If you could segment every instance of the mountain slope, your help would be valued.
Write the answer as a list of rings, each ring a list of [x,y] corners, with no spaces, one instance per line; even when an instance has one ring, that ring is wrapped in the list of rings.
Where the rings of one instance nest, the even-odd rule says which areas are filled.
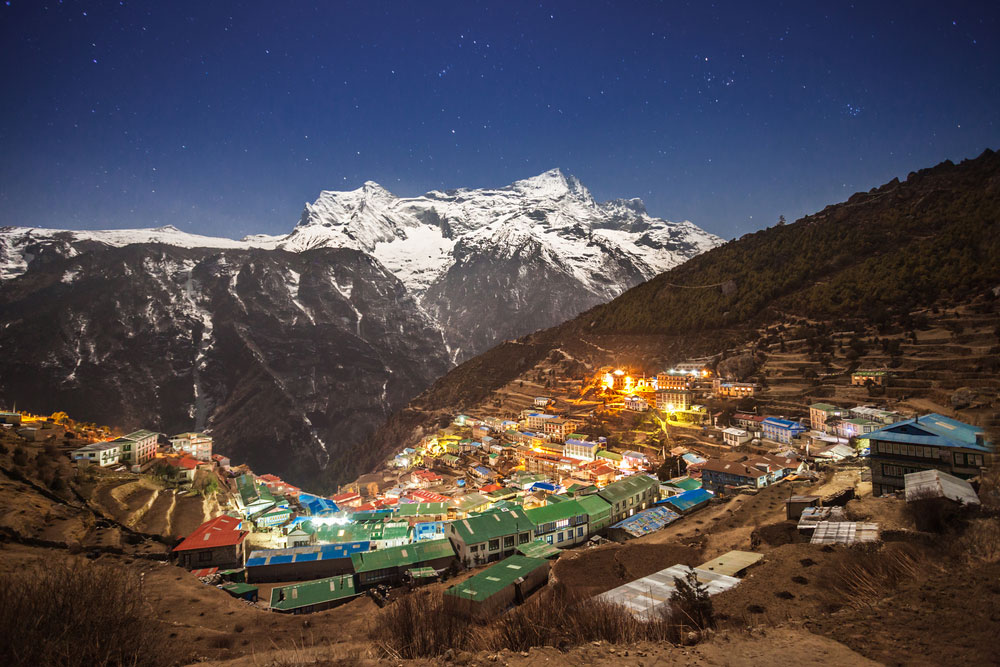
[[[239,241],[192,235],[173,228],[76,232],[30,228],[0,228],[0,397],[42,412],[64,410],[127,428],[143,426],[169,431],[210,428],[222,452],[302,483],[326,466],[333,482],[352,479],[359,469],[355,449],[383,420],[456,362],[504,340],[562,321],[722,241],[689,223],[674,223],[650,217],[638,199],[598,204],[577,179],[554,170],[503,188],[436,192],[400,199],[371,181],[352,192],[324,192],[304,210],[298,225],[287,236],[251,236]]]
[[[760,326],[792,315],[822,321],[855,319],[870,323],[907,320],[915,307],[929,307],[939,300],[959,303],[967,296],[1000,287],[1000,154],[988,150],[979,157],[956,165],[948,161],[909,175],[905,183],[896,180],[791,224],[762,230],[709,251],[555,327],[498,346],[456,367],[382,426],[365,449],[373,466],[446,413],[470,409],[547,357],[591,364],[669,364],[690,356],[714,354],[747,341]]]

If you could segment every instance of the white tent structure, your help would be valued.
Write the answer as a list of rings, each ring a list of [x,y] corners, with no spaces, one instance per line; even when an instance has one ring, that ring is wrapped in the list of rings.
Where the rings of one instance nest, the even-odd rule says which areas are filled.
[[[736,586],[740,582],[739,578],[681,565],[675,565],[650,575],[628,583],[596,596],[595,599],[623,606],[640,620],[653,620],[669,613],[669,600],[676,587],[674,579],[684,579],[691,570],[695,572],[699,582],[706,586],[710,596]]]

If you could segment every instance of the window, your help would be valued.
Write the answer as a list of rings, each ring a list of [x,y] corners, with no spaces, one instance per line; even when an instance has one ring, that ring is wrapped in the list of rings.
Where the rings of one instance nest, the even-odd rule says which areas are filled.
[[[470,552],[475,553],[478,551],[478,545],[473,545],[469,548]]]
[[[564,541],[564,536],[563,532],[559,532],[557,535],[557,542],[561,542],[560,543]]]
[[[584,534],[584,529],[582,526],[577,528],[577,537],[582,537]]]
[[[213,560],[213,552],[209,550],[205,551],[200,551],[198,557],[198,561],[205,562]]]
[[[500,540],[498,539],[494,539],[489,541],[489,550],[492,551],[498,550],[500,547]]]
[[[519,538],[518,543],[520,544],[524,544],[528,542],[530,538],[530,534],[526,532],[519,535]]]
[[[504,547],[506,548],[515,546],[514,545],[514,536],[507,536],[503,538]]]

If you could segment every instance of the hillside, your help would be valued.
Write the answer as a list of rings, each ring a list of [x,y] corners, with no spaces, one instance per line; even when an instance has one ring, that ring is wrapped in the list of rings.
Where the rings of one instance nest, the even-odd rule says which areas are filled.
[[[569,373],[608,364],[637,366],[651,372],[693,356],[729,354],[781,329],[783,339],[793,340],[792,326],[804,326],[813,338],[831,330],[862,333],[871,327],[906,332],[927,325],[934,313],[919,310],[960,306],[978,295],[986,302],[977,307],[994,312],[995,287],[1000,286],[1000,155],[988,149],[980,157],[955,164],[948,161],[863,193],[792,223],[759,231],[705,253],[561,325],[498,346],[452,370],[393,417],[376,434],[364,449],[367,465],[376,466],[409,438],[417,436],[448,412],[472,409],[515,380],[525,381],[527,372],[558,367]],[[968,313],[953,311],[949,317],[961,321]]]

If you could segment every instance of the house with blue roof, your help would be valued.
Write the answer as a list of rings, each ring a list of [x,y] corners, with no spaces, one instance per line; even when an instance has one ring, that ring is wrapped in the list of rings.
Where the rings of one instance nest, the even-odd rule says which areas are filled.
[[[331,516],[340,511],[336,503],[329,499],[303,492],[298,496],[298,501],[303,510],[304,514],[315,517]]]
[[[779,418],[770,417],[765,419],[761,422],[761,426],[764,438],[785,444],[791,444],[793,440],[809,429],[798,422]]]
[[[889,425],[869,433],[858,436],[858,440],[867,440],[869,445],[869,462],[872,473],[873,494],[877,496],[905,490],[904,475],[934,469],[965,479],[978,475],[994,450],[994,444],[986,440],[983,429],[936,413],[932,413]]]

